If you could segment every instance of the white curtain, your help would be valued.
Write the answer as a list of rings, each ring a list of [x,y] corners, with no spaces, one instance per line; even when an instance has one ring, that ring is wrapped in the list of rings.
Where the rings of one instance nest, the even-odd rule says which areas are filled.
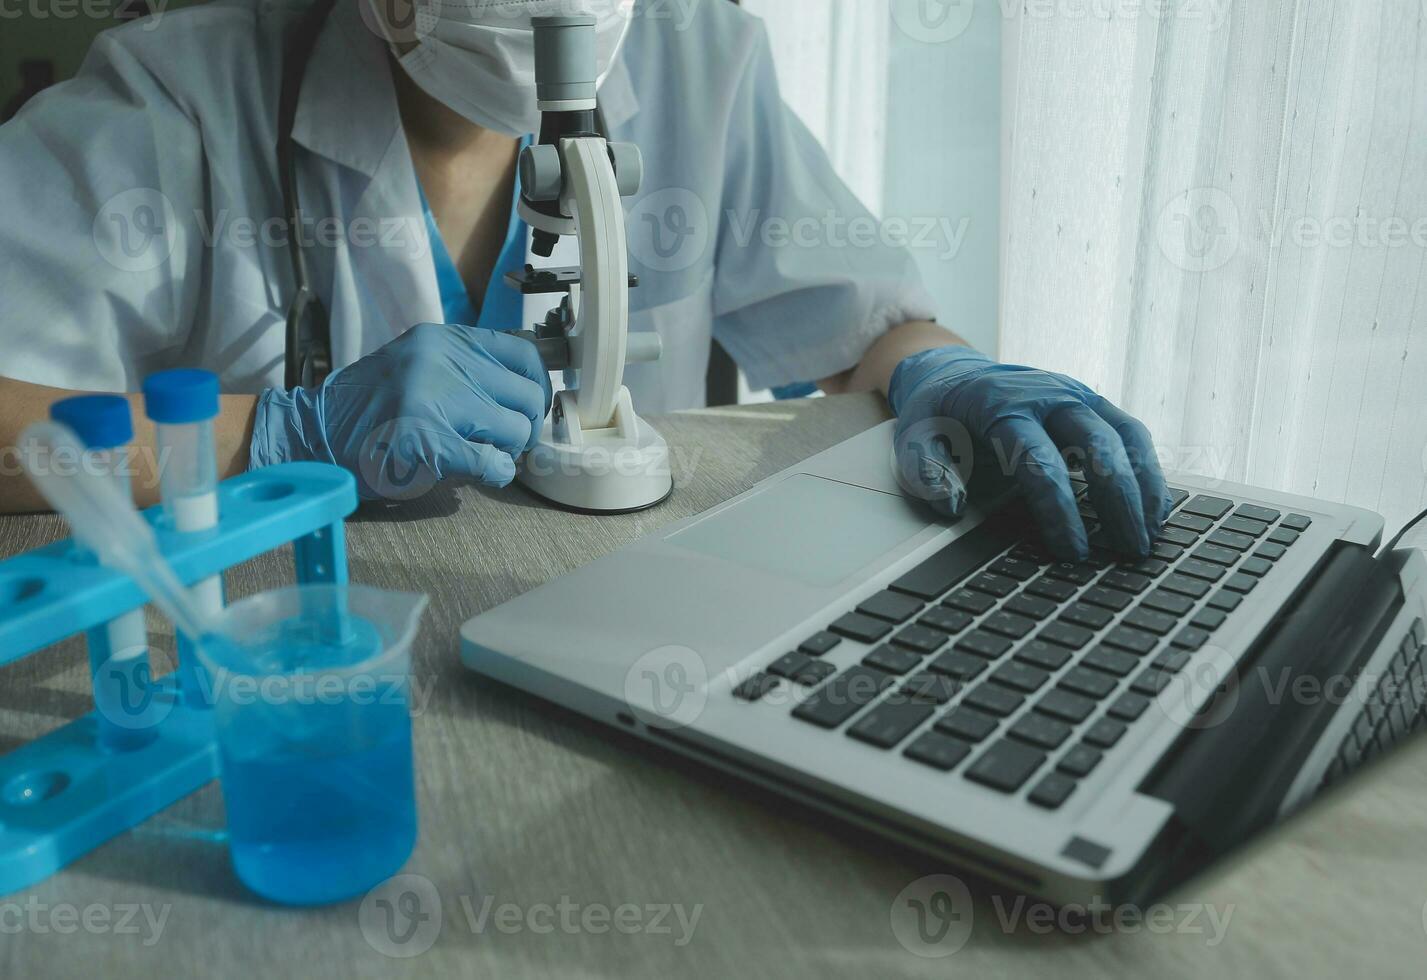
[[[949,325],[1005,358],[1078,375],[1147,420],[1173,468],[1356,504],[1380,511],[1394,527],[1427,503],[1427,0],[747,0],[745,5],[767,18],[786,95],[860,194],[878,213],[972,216],[972,232],[951,262],[919,257]]]
[[[1007,62],[1012,64],[1004,237],[1002,357],[1064,370],[1091,382],[1145,419],[1176,468],[1369,507],[1397,525],[1427,504],[1427,12],[1422,0],[1181,0],[1166,7],[1107,3],[1111,17],[1069,16],[1076,3],[1029,1],[1006,27]]]

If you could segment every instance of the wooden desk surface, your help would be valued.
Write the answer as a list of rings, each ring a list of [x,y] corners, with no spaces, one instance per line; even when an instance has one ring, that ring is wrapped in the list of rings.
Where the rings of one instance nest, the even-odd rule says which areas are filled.
[[[348,525],[352,580],[430,594],[432,599],[415,655],[416,690],[431,696],[415,723],[422,838],[405,871],[425,878],[384,898],[426,895],[424,905],[404,907],[430,917],[405,947],[392,947],[381,911],[358,902],[312,911],[279,910],[250,899],[229,870],[220,793],[212,784],[27,891],[0,898],[0,977],[214,975],[557,977],[920,976],[1131,975],[1420,976],[1427,951],[1427,754],[1412,751],[1235,863],[1173,896],[1165,918],[1108,935],[1066,935],[1029,916],[1004,926],[1019,910],[1015,898],[977,892],[973,909],[954,923],[969,941],[948,959],[923,959],[898,940],[892,925],[896,897],[922,876],[948,871],[931,860],[828,826],[766,794],[754,793],[509,690],[491,687],[460,667],[456,635],[464,620],[659,526],[702,510],[887,417],[879,398],[851,397],[677,415],[658,422],[675,452],[679,490],[669,504],[643,515],[601,519],[566,516],[537,506],[520,492],[437,492],[396,512],[363,512]],[[89,709],[83,648],[74,642],[0,671],[0,752]],[[62,536],[56,517],[0,518],[0,555],[11,555]],[[292,581],[290,556],[279,552],[231,572],[229,594],[237,597]],[[171,662],[172,639],[154,619],[156,653]],[[414,958],[391,958],[375,947],[412,951],[434,935],[434,944]]]

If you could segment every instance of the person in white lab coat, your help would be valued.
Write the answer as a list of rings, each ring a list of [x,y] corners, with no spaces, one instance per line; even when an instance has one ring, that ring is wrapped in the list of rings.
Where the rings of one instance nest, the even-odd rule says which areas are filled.
[[[374,430],[397,424],[418,434],[417,464],[436,477],[508,485],[550,406],[550,380],[531,345],[508,335],[534,319],[500,277],[526,260],[526,230],[511,214],[520,139],[537,128],[528,16],[572,11],[569,0],[469,0],[441,4],[406,37],[378,0],[335,0],[308,62],[293,129],[301,207],[313,224],[288,229],[275,150],[286,45],[312,0],[219,0],[112,29],[97,39],[78,77],[37,96],[0,134],[0,445],[14,448],[20,429],[72,391],[136,392],[147,373],[175,366],[204,367],[220,375],[225,395],[218,431],[223,474],[290,459],[318,459],[352,468],[370,497],[360,464]],[[757,389],[815,382],[827,392],[882,389],[900,416],[902,464],[935,507],[959,513],[968,484],[946,439],[916,437],[949,421],[970,435],[989,480],[1016,480],[1058,555],[1085,555],[1088,542],[1061,453],[1078,450],[1114,545],[1144,555],[1167,512],[1167,492],[1144,427],[1082,385],[1059,375],[995,363],[940,326],[908,253],[879,243],[851,243],[837,231],[871,218],[782,99],[761,22],[725,0],[587,0],[598,21],[602,110],[610,139],[638,144],[645,157],[644,187],[629,208],[631,264],[642,284],[631,293],[631,330],[658,332],[665,356],[627,372],[635,403],[644,414],[702,405],[711,339],[718,338]],[[331,322],[334,373],[321,385],[284,391],[285,320],[295,287],[290,254],[297,238]],[[38,506],[23,478],[0,475],[0,511]],[[762,231],[772,219],[824,232],[780,242]],[[152,499],[158,480],[140,473],[139,494]]]

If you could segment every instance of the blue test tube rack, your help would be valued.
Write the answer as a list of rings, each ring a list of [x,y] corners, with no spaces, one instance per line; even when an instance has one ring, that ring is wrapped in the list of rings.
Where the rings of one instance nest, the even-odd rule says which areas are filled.
[[[153,681],[144,695],[146,739],[137,747],[118,751],[103,744],[99,714],[93,711],[0,757],[0,895],[7,895],[40,881],[119,833],[134,826],[217,777],[219,762],[206,692],[183,689],[180,677],[192,686],[203,674],[181,664],[177,671]],[[194,584],[292,541],[299,584],[341,583],[348,580],[343,520],[357,508],[355,481],[348,471],[324,464],[292,463],[250,472],[219,485],[220,525],[208,531],[182,534],[166,529],[160,506],[144,512],[165,555],[184,584]],[[147,603],[145,594],[126,574],[76,559],[76,543],[68,539],[0,562],[0,666],[40,652],[60,641],[97,628]]]

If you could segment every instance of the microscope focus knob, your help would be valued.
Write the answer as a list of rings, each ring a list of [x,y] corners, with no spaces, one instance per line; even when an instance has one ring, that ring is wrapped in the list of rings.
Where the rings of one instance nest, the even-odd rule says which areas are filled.
[[[622,197],[631,197],[638,193],[643,181],[643,163],[641,149],[634,143],[609,143],[608,148],[612,164],[615,170],[617,186]]]
[[[555,146],[540,144],[527,147],[522,151],[519,162],[519,174],[522,194],[527,200],[539,203],[555,201],[559,199],[563,186],[563,172],[559,151]]]

